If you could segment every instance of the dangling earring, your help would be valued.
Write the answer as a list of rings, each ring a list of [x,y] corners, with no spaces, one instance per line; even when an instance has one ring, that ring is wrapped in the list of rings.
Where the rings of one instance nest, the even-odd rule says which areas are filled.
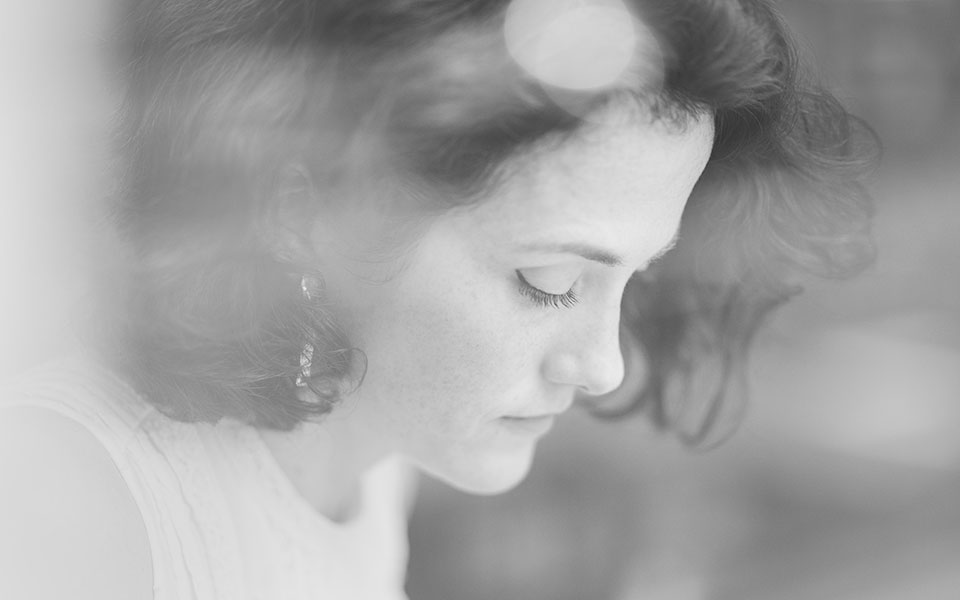
[[[314,345],[306,341],[302,347],[299,360],[300,364],[300,370],[295,380],[296,387],[307,387],[307,383],[311,376],[311,367],[314,354]],[[324,283],[322,279],[305,275],[302,275],[300,282],[300,288],[302,297],[308,301],[312,301],[323,291]]]

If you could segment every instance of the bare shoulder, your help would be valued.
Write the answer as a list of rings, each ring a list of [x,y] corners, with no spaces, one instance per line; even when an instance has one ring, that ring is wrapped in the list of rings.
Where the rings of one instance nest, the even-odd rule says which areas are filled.
[[[0,411],[0,525],[0,598],[73,599],[114,599],[147,600],[153,597],[151,560],[145,527],[133,497],[104,447],[82,425],[51,411],[33,408],[13,408]]]

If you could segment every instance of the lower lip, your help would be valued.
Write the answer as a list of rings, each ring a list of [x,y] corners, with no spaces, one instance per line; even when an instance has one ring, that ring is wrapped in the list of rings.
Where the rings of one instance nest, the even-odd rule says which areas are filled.
[[[555,418],[551,416],[545,416],[543,417],[524,418],[512,417],[504,417],[498,420],[504,428],[513,433],[530,436],[541,435],[547,433],[553,425]]]

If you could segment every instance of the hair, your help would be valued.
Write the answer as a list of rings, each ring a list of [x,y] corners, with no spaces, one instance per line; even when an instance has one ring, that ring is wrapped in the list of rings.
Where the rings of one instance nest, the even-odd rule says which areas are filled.
[[[875,145],[870,131],[805,76],[775,11],[763,0],[637,0],[630,5],[658,38],[664,62],[661,85],[654,92],[640,83],[571,94],[576,111],[509,58],[501,36],[506,0],[131,0],[122,25],[122,59],[127,93],[118,136],[125,177],[116,207],[118,226],[131,250],[128,288],[114,360],[144,397],[173,418],[191,421],[234,417],[258,427],[284,429],[329,412],[343,394],[360,383],[365,367],[362,348],[353,348],[321,294],[303,295],[300,281],[322,281],[320,261],[310,254],[303,224],[367,211],[380,225],[365,247],[387,257],[417,232],[416,218],[483,200],[509,173],[510,159],[583,128],[594,108],[621,96],[650,107],[652,116],[680,123],[709,110],[716,126],[712,154],[684,212],[677,248],[626,290],[623,301],[621,341],[629,367],[642,357],[649,368],[643,385],[616,407],[598,403],[597,414],[613,416],[641,410],[691,443],[702,443],[743,396],[744,365],[751,336],[766,314],[793,293],[802,273],[839,278],[867,265],[873,252],[868,232],[870,204],[860,180]],[[310,401],[296,392],[306,344],[314,348],[309,370]]]

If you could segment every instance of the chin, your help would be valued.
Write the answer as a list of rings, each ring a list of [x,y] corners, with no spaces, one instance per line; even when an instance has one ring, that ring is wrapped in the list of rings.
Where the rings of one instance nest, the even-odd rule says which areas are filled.
[[[422,469],[429,475],[460,491],[477,495],[494,495],[507,492],[519,485],[526,477],[530,470],[534,453],[534,446],[530,445],[529,449],[515,451],[505,455],[489,456],[479,459],[475,456],[470,460],[459,460],[441,465],[436,464],[422,465]]]

